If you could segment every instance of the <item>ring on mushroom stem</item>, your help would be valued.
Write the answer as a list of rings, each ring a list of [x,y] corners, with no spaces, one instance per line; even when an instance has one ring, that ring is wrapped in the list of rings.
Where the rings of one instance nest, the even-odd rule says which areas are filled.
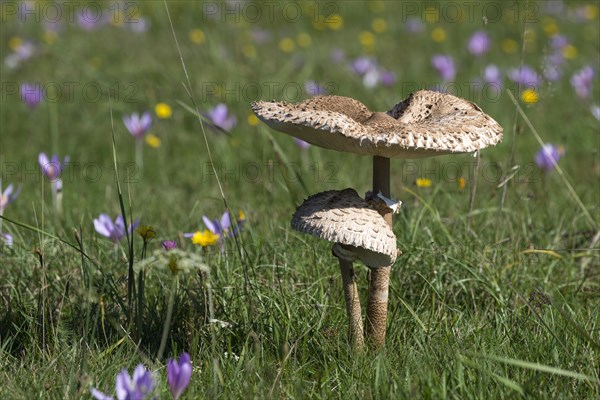
[[[343,259],[347,261],[354,262],[358,257],[358,253],[352,249],[339,243],[334,243],[332,250],[333,255],[337,257],[338,258]]]
[[[362,103],[351,98],[340,96],[316,96],[296,104],[280,102],[256,102],[251,106],[256,115],[270,127],[317,146],[334,150],[373,156],[373,193],[390,198],[390,158],[419,158],[439,155],[474,152],[500,142],[502,138],[502,127],[473,103],[449,94],[423,90],[411,94],[387,112],[372,112]],[[393,254],[370,254],[368,249],[357,250],[358,258],[372,268],[367,309],[367,335],[374,346],[379,347],[384,344],[386,327],[390,268],[396,258],[395,244]],[[392,219],[392,208],[388,206],[376,207],[391,233]],[[315,228],[304,231],[322,237],[322,232]],[[295,219],[301,208],[314,197],[312,196],[296,211]],[[342,241],[324,237],[328,240],[346,244]],[[328,191],[314,196],[324,196]]]

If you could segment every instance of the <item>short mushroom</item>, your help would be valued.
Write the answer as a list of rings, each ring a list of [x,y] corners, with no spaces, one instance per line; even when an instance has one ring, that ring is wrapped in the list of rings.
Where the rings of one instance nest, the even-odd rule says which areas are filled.
[[[349,188],[340,191],[332,190],[312,195],[299,206],[293,216],[291,225],[296,230],[316,236],[334,243],[332,251],[339,260],[346,303],[346,308],[349,321],[349,334],[351,343],[356,350],[364,345],[364,337],[360,301],[354,277],[353,261],[359,259],[371,268],[387,267],[395,261],[397,255],[396,238],[393,232],[379,213],[366,201],[361,198],[355,190]]]
[[[390,197],[390,158],[418,158],[455,153],[473,152],[498,143],[502,140],[502,127],[473,103],[449,94],[424,90],[414,92],[387,112],[372,112],[362,103],[351,98],[340,96],[317,96],[296,104],[281,102],[255,102],[252,106],[256,115],[270,127],[296,137],[317,146],[340,151],[373,156],[373,193]],[[386,326],[390,266],[371,269],[369,296],[367,308],[367,335],[374,346],[378,347],[384,345]],[[392,226],[392,209],[381,206],[380,213],[390,227]]]

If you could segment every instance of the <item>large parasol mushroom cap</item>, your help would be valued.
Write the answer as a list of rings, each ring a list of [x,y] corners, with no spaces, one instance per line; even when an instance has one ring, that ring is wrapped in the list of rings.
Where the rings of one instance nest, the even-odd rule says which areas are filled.
[[[317,96],[296,104],[281,102],[255,102],[252,106],[254,112],[261,120],[274,129],[281,131],[320,147],[363,155],[378,156],[389,158],[417,158],[454,153],[473,152],[498,143],[502,140],[502,127],[473,103],[449,94],[424,90],[414,93],[387,112],[372,112],[362,103],[351,98],[340,96]]]
[[[299,231],[313,235],[332,242],[341,244],[345,249],[355,253],[359,259],[372,268],[386,267],[392,265],[395,261],[397,256],[396,237],[381,215],[366,201],[359,196],[355,190],[349,189],[327,191],[310,196],[297,209],[292,218],[292,227]]]

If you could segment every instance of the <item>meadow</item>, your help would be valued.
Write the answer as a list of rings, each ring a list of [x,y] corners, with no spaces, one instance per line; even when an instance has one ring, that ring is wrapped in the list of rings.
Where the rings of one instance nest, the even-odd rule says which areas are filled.
[[[0,5],[1,96],[0,113],[0,399],[89,399],[93,388],[114,397],[116,376],[125,368],[131,374],[138,364],[151,371],[156,399],[171,398],[167,361],[189,353],[193,367],[190,383],[180,398],[459,398],[600,398],[600,84],[600,34],[598,1],[372,1],[266,2],[244,1],[107,1],[3,1]],[[258,100],[297,102],[320,93],[357,98],[372,110],[387,111],[418,88],[445,91],[475,102],[505,129],[502,143],[477,153],[392,161],[392,197],[404,202],[393,226],[402,253],[392,268],[386,346],[353,353],[348,342],[347,321],[339,269],[329,243],[293,230],[289,224],[296,207],[312,193],[352,187],[361,195],[371,188],[371,158],[308,146],[263,125],[252,112],[251,103]],[[368,268],[356,264],[361,298],[367,297]],[[220,219],[229,208],[230,229]],[[120,214],[126,219],[112,226]]]

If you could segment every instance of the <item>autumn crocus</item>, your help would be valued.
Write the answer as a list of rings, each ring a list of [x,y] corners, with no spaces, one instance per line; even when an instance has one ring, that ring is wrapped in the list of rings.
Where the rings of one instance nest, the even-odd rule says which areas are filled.
[[[496,65],[492,64],[486,66],[484,70],[483,77],[485,82],[498,88],[499,90],[502,86],[502,78],[500,70]]]
[[[536,87],[542,82],[539,76],[531,67],[524,65],[523,67],[510,69],[508,72],[508,76],[510,80],[514,82],[524,86]]]
[[[124,221],[122,215],[117,216],[114,222],[111,219],[107,214],[103,213],[96,219],[94,219],[94,226],[97,232],[113,241],[113,243],[118,243],[125,235],[125,228]],[[139,221],[136,221],[127,229],[131,232],[139,223]]]
[[[4,243],[7,247],[12,247],[14,241],[12,235],[11,235],[7,233],[0,232],[0,237]]]
[[[192,366],[189,354],[184,352],[181,355],[178,361],[173,359],[169,359],[167,366],[167,379],[172,396],[176,400],[178,399],[189,384],[192,372]]]
[[[538,166],[544,171],[548,172],[554,169],[556,165],[559,160],[564,154],[564,148],[561,146],[556,146],[552,144],[545,144],[538,152],[535,157],[535,161]]]
[[[124,221],[122,215],[117,216],[114,222],[111,219],[107,214],[103,213],[98,218],[93,220],[95,230],[100,234],[110,239],[114,243],[115,251],[115,257],[118,249],[118,244],[121,239],[125,236],[125,226]],[[136,228],[140,221],[135,221],[132,225],[127,228],[130,233]]]
[[[152,118],[150,112],[144,112],[141,116],[135,112],[128,116],[127,115],[123,117],[123,121],[127,129],[135,139],[141,140],[145,134],[150,128],[152,124]]]
[[[185,233],[183,237],[191,238],[193,243],[205,247],[220,243],[222,252],[224,249],[224,243],[227,238],[237,235],[239,228],[241,228],[245,221],[245,214],[241,210],[236,221],[236,226],[232,226],[230,217],[228,212],[226,210],[221,216],[221,218],[212,220],[206,216],[203,216],[203,221],[206,228],[204,231],[200,231],[189,233]]]
[[[23,102],[32,110],[36,108],[42,100],[43,95],[41,87],[39,84],[22,83],[20,86],[20,95]]]
[[[326,94],[326,91],[324,87],[320,84],[319,83],[312,80],[309,80],[304,83],[304,88],[307,94],[311,96],[315,96],[322,95]]]
[[[150,128],[152,124],[152,118],[150,112],[144,112],[141,116],[135,112],[128,116],[124,115],[123,121],[127,129],[136,140],[136,162],[141,171],[143,167],[143,140],[144,136]]]
[[[584,99],[588,98],[590,94],[591,94],[594,76],[594,69],[588,65],[575,73],[571,78],[570,82],[576,93],[579,98]]]
[[[14,190],[14,186],[10,183],[3,192],[2,186],[2,182],[0,179],[0,216],[2,216],[5,208],[17,198],[20,192],[20,188]],[[3,219],[0,219],[0,237],[7,246],[12,246],[13,242],[13,238],[10,234],[1,232]]]
[[[438,54],[432,57],[431,63],[434,68],[445,82],[451,81],[455,78],[456,74],[456,70],[453,58],[451,56]]]
[[[51,185],[52,195],[54,207],[58,212],[62,212],[62,193],[63,185],[61,177],[63,170],[69,161],[69,157],[65,156],[62,162],[57,154],[53,155],[51,159],[43,152],[41,152],[38,157],[38,162],[44,176],[50,181]]]
[[[476,56],[480,56],[484,54],[489,50],[490,46],[490,40],[488,34],[484,31],[478,31],[473,34],[469,40],[468,45],[468,50],[471,54]]]
[[[226,104],[221,103],[216,106],[207,112],[207,117],[209,118],[213,125],[227,132],[234,128],[237,123],[237,118],[233,115],[231,115]]]
[[[3,215],[4,209],[17,198],[20,192],[20,188],[15,189],[13,184],[9,184],[3,191],[2,186],[2,182],[0,179],[0,215]],[[1,224],[1,219],[0,222]]]
[[[146,400],[152,393],[156,384],[151,372],[147,370],[141,363],[135,369],[133,374],[131,377],[127,370],[123,369],[116,377],[115,391],[117,400]],[[91,388],[90,391],[93,397],[98,400],[113,400],[112,397],[105,394],[94,388]]]

